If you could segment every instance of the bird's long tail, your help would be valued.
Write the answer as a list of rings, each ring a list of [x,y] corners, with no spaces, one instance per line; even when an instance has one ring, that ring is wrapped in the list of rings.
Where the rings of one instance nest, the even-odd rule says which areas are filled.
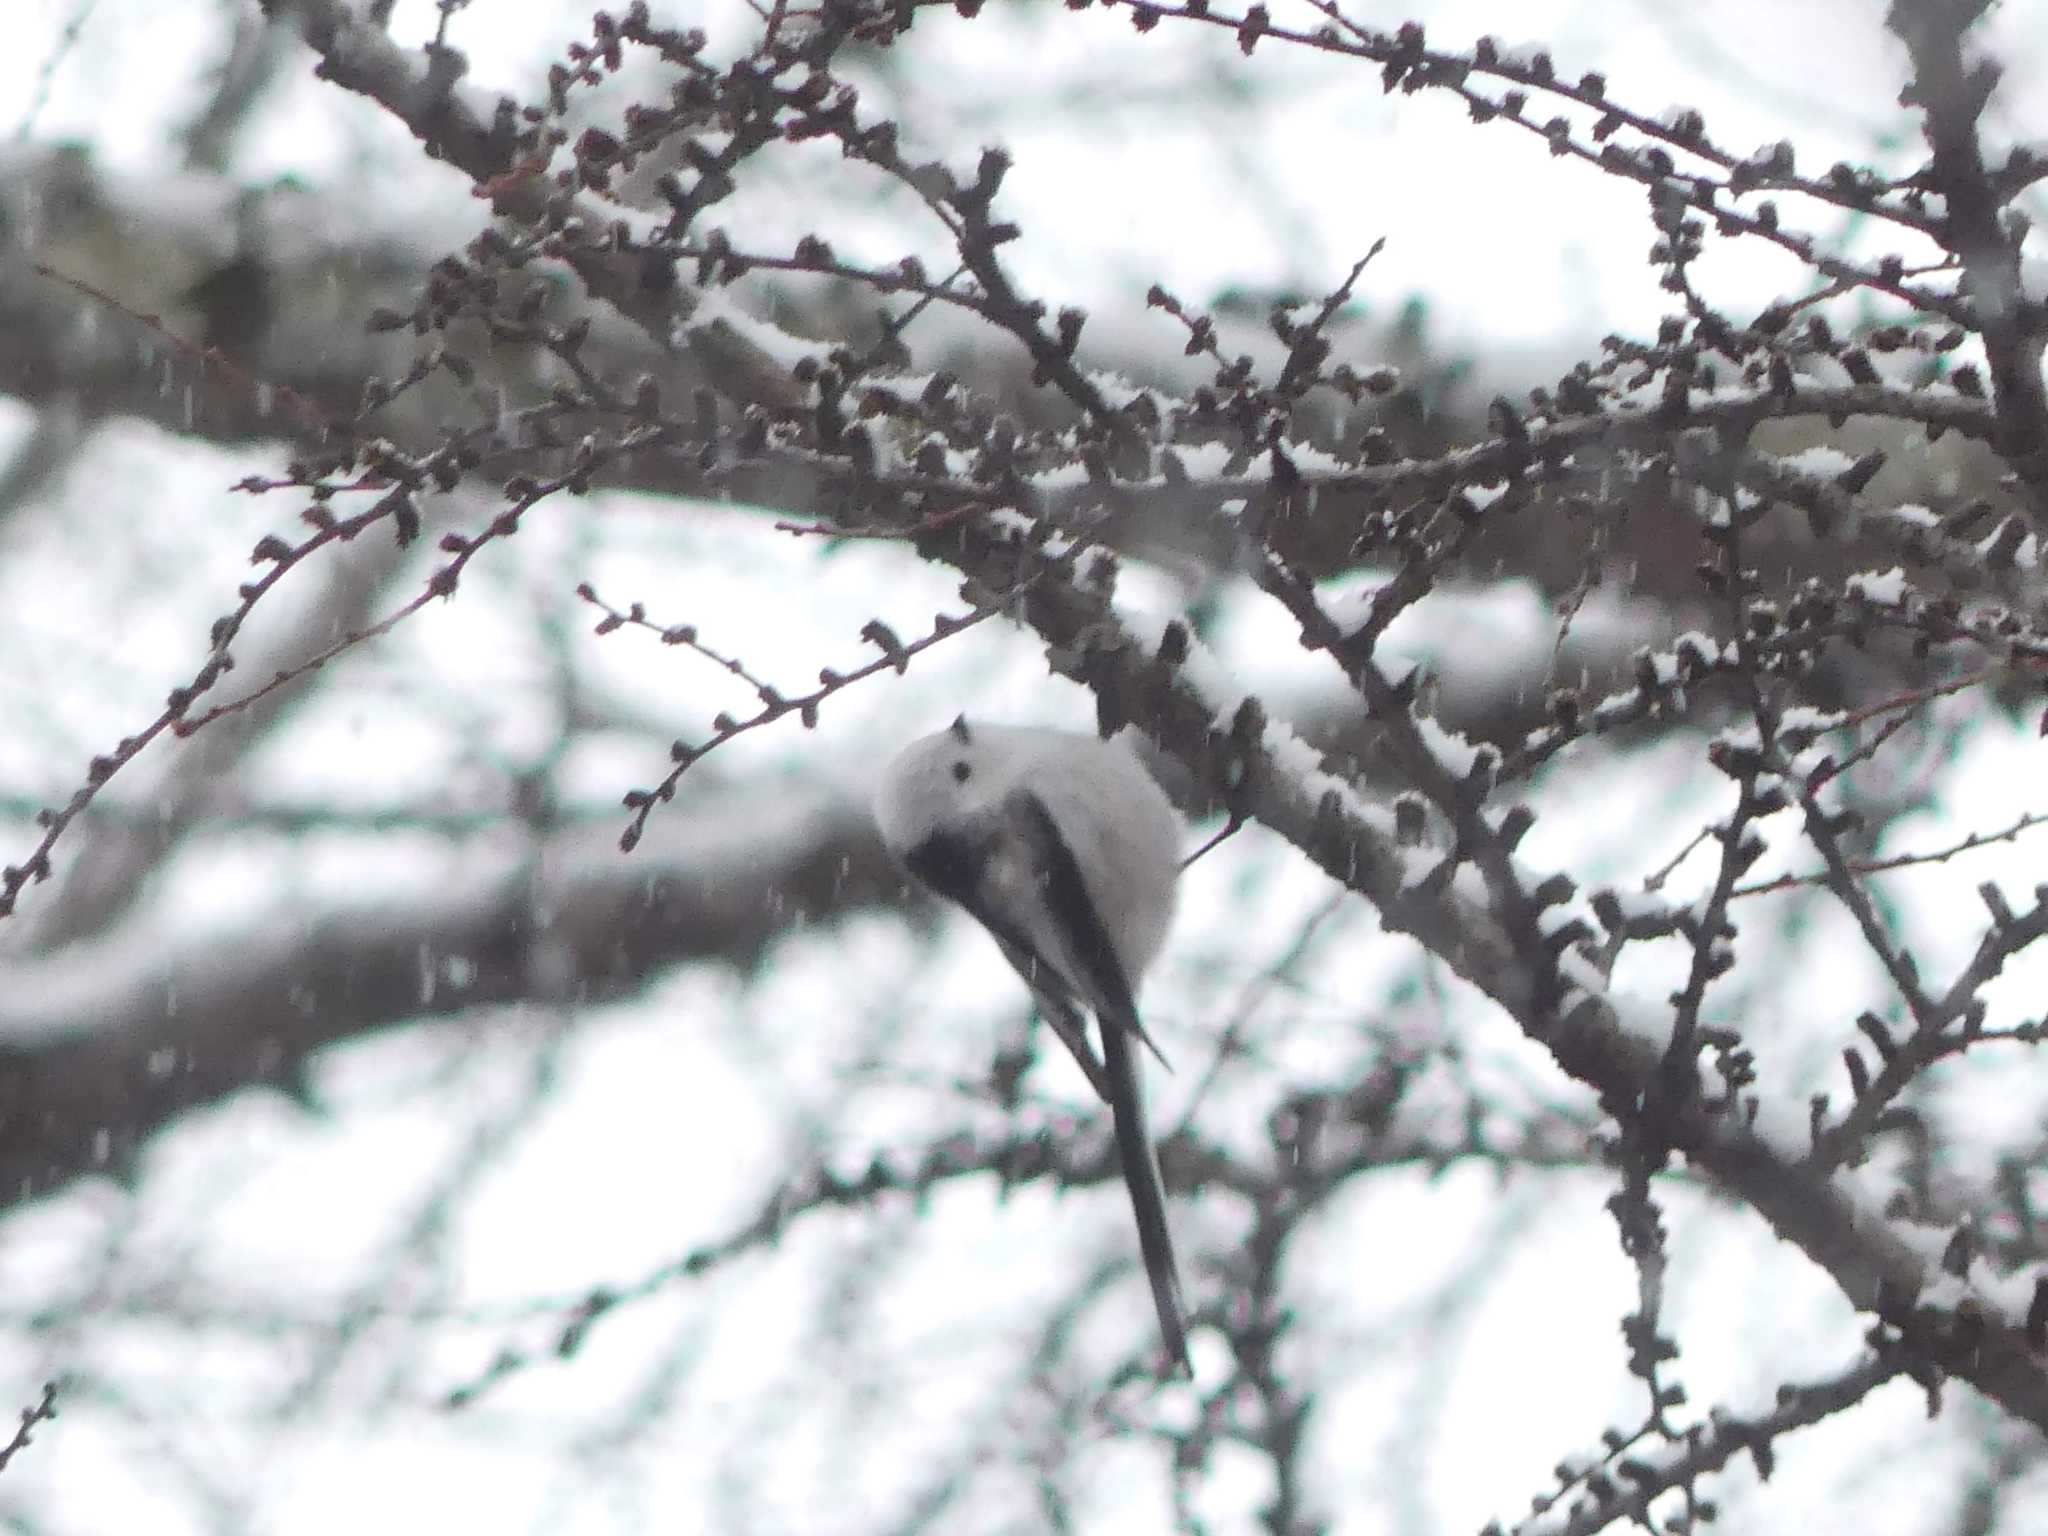
[[[1109,1097],[1125,1179],[1135,1215],[1141,1251],[1167,1352],[1184,1375],[1193,1376],[1187,1348],[1185,1315],[1157,1156],[1146,1126],[1135,1041],[1144,1038],[1134,1018],[1124,1022],[1103,1017],[1101,1030],[1104,1063],[1111,1090]]]

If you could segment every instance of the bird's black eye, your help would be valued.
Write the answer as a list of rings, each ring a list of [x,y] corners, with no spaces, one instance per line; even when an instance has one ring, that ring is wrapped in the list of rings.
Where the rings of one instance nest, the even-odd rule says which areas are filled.
[[[958,783],[966,783],[971,776],[971,767],[966,761],[961,760],[954,763],[951,770],[953,779]]]

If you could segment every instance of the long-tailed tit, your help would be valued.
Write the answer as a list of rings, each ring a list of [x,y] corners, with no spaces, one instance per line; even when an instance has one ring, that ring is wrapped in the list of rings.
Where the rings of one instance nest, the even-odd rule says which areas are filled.
[[[877,797],[876,818],[886,844],[910,872],[933,891],[958,903],[990,932],[1111,1112],[1145,1263],[1167,1351],[1190,1375],[1182,1301],[1158,1164],[1145,1121],[1136,1045],[1160,1052],[1140,1024],[1134,1001],[1140,978],[1165,939],[1173,908],[1182,826],[1163,792],[1125,744],[1054,730],[969,725],[964,716],[943,730],[912,743],[890,764]],[[1098,1021],[1102,1053],[1098,1056],[1085,1026],[1089,1012]]]

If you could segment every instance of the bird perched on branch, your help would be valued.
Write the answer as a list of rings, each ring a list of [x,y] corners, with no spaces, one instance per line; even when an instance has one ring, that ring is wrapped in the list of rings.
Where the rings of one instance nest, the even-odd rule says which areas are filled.
[[[948,728],[910,743],[888,767],[876,801],[876,821],[891,852],[923,885],[960,905],[984,926],[1032,991],[1044,1018],[1070,1050],[1097,1093],[1110,1107],[1145,1266],[1168,1355],[1189,1375],[1185,1317],[1158,1163],[1145,1122],[1138,1045],[1164,1058],[1140,1022],[1135,1000],[1142,973],[1162,946],[1172,917],[1182,826],[1166,796],[1127,745],[1071,732],[974,724],[961,717]],[[1100,1055],[1086,1028],[1091,1014],[1099,1027]]]

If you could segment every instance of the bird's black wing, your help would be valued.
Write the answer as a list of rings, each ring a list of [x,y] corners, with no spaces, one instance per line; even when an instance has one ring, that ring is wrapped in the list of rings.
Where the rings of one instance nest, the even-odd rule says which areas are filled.
[[[1073,854],[1050,811],[1037,794],[1027,787],[1012,792],[1009,803],[1029,841],[1033,868],[1044,887],[1047,908],[1063,925],[1064,937],[1082,974],[1074,978],[1075,990],[1093,1001],[1106,1033],[1112,1021],[1131,1031],[1170,1072],[1171,1066],[1138,1019],[1131,984]]]
[[[995,833],[968,829],[935,832],[906,855],[905,864],[913,875],[937,894],[958,904],[984,927],[1031,990],[1044,1019],[1070,1051],[1098,1096],[1106,1102],[1112,1099],[1112,1083],[1088,1036],[1085,1017],[1077,1001],[1075,983],[1039,954],[1029,935],[989,899],[983,878]]]
[[[1090,1039],[1086,1018],[1066,978],[991,928],[991,932],[1006,957],[1031,988],[1042,1018],[1067,1047],[1100,1099],[1110,1101],[1112,1085]]]

